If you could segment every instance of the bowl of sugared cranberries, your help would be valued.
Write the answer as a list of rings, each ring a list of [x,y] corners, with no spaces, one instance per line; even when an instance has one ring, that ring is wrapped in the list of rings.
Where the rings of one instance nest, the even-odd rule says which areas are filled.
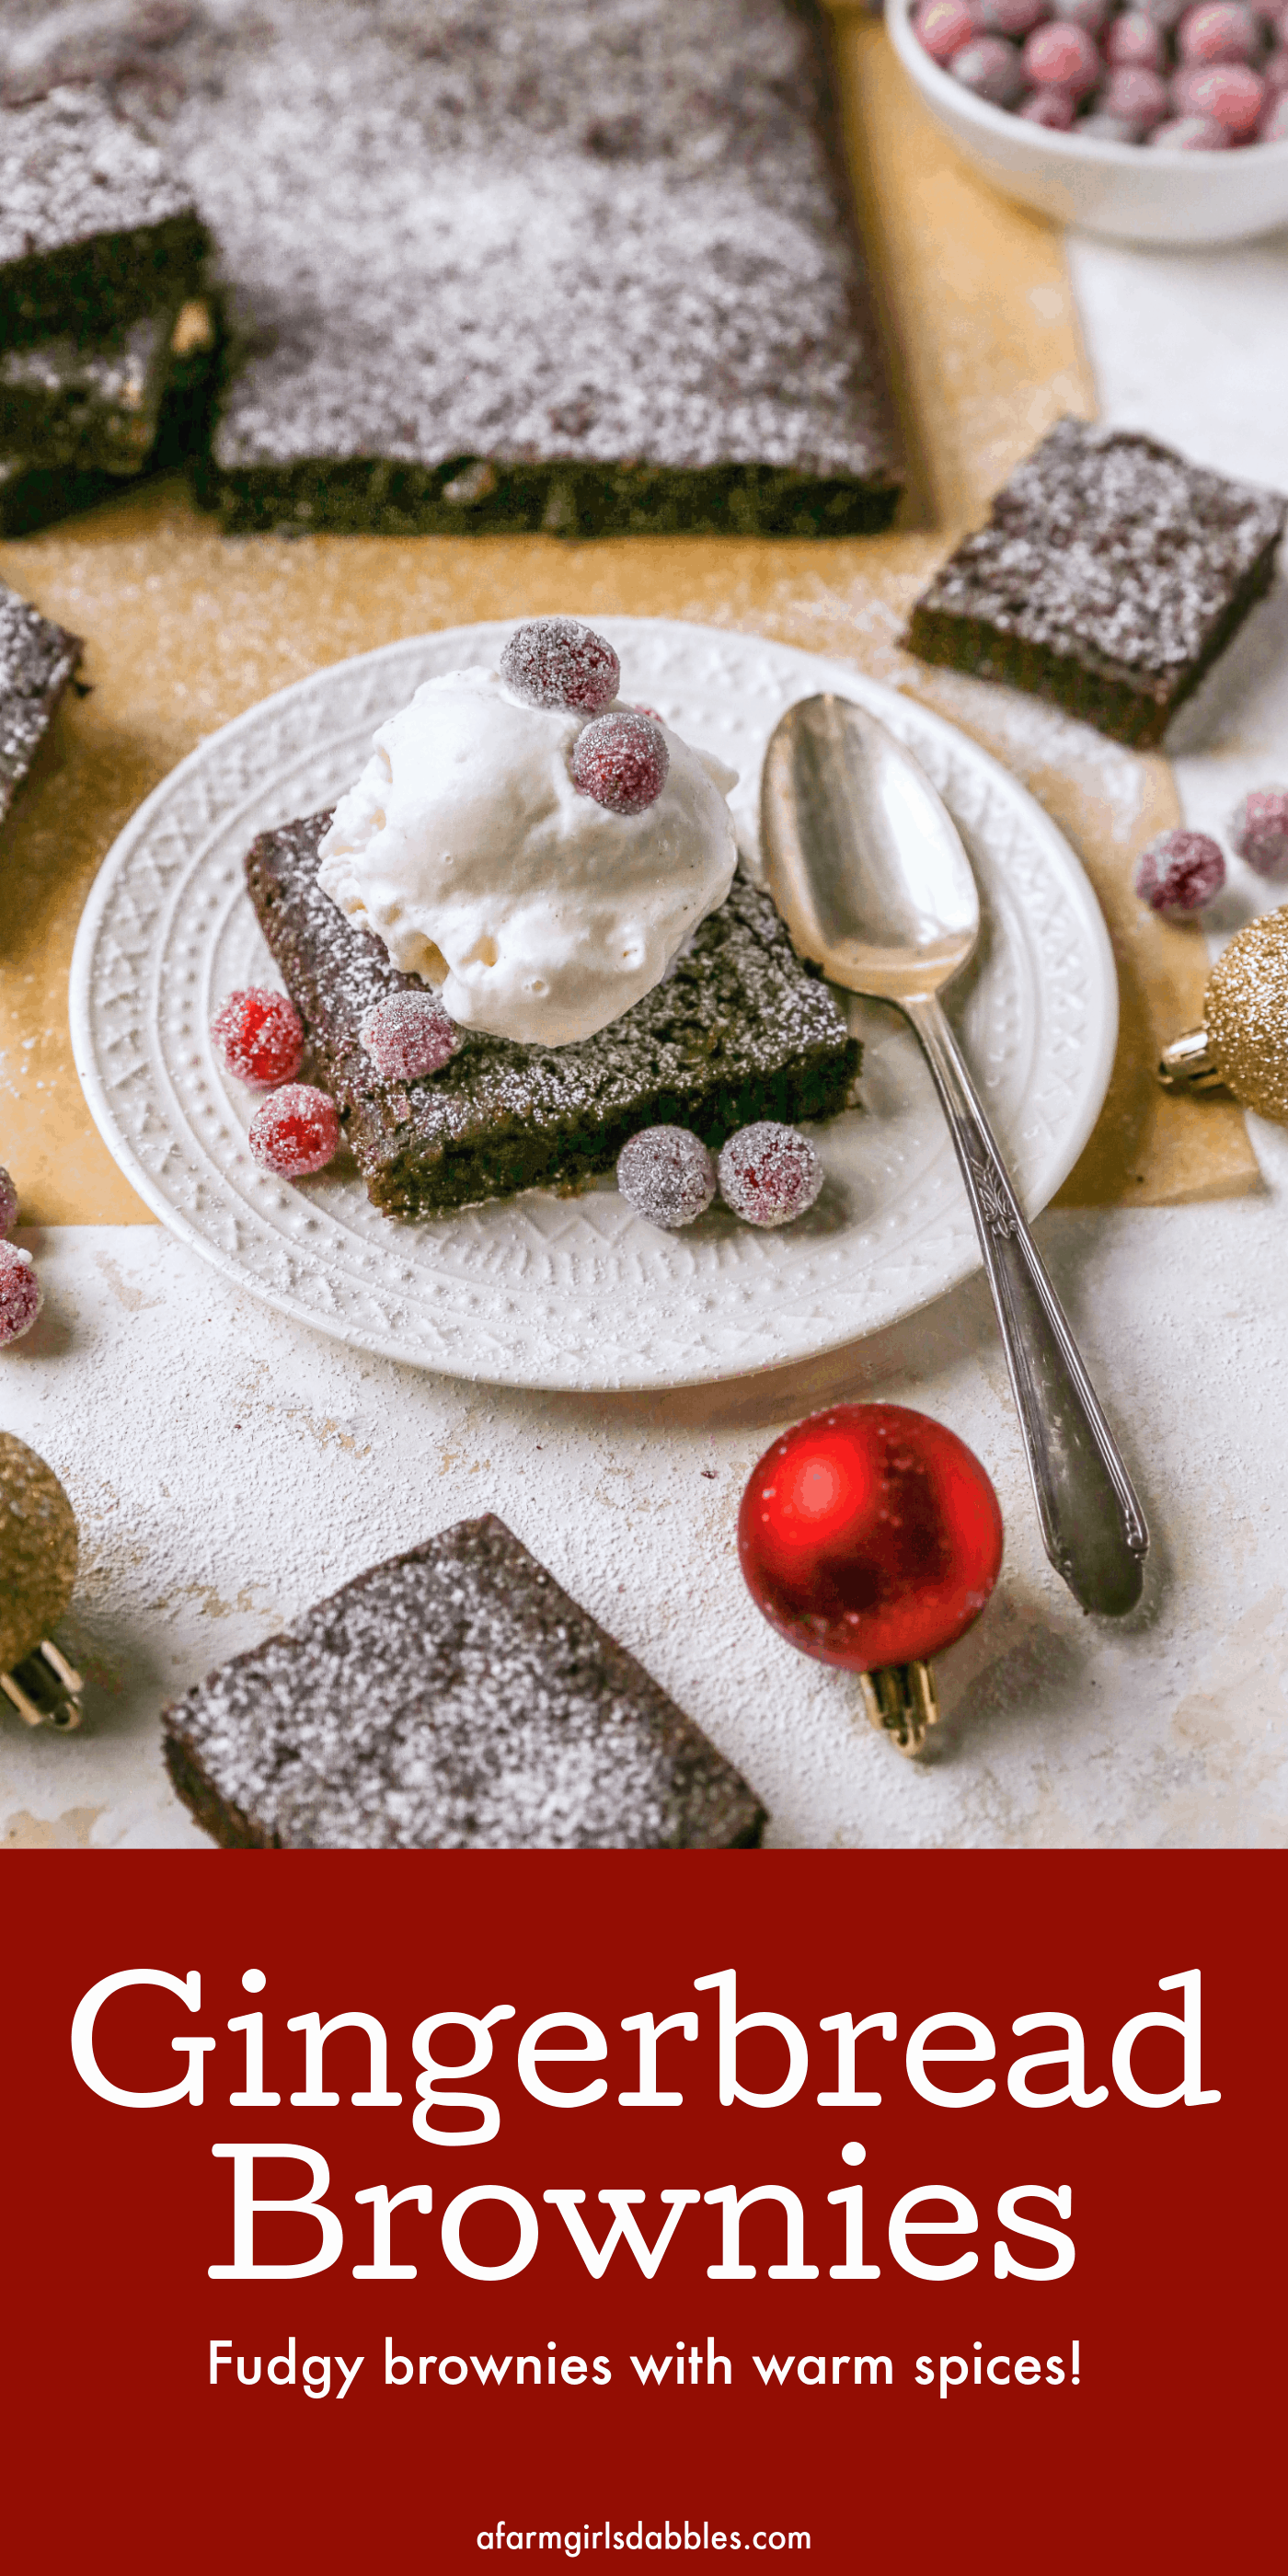
[[[1266,233],[1288,221],[1288,0],[1066,0],[887,0],[887,25],[896,50],[932,115],[974,167],[1002,192],[1041,212],[1093,232],[1144,243],[1212,244]]]

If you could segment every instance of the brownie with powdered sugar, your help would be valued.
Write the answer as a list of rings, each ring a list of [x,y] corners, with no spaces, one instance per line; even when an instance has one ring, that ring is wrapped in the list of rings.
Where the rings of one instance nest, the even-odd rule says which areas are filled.
[[[13,106],[0,106],[0,347],[26,346],[65,332],[77,340],[101,335],[161,307],[173,307],[198,285],[209,238],[190,194],[153,143],[95,85],[63,85]]]
[[[0,582],[0,824],[7,813],[16,790],[30,768],[60,700],[79,663],[83,648],[81,639],[49,621],[11,589]]]
[[[440,0],[431,11],[402,0],[226,0],[167,18],[162,46],[137,40],[146,12],[117,9],[88,58],[190,187],[217,240],[237,328],[236,350],[200,491],[231,527],[593,531],[683,528],[836,535],[888,522],[901,486],[900,459],[838,133],[828,23],[818,0]],[[15,77],[76,68],[75,11],[20,5],[29,29]]]
[[[461,1522],[353,1580],[267,1641],[220,1667],[164,1714],[166,1760],[176,1788],[207,1833],[226,1847],[423,1849],[724,1848],[758,1845],[767,1816],[753,1790],[639,1664],[578,1605],[495,1515]]]
[[[440,1071],[418,1080],[395,1082],[380,1078],[358,1034],[368,1012],[392,993],[425,987],[394,967],[380,938],[352,924],[317,883],[318,846],[331,818],[329,811],[261,835],[246,858],[247,883],[266,940],[306,1030],[303,1076],[330,1094],[374,1205],[393,1215],[416,1218],[532,1186],[570,1186],[613,1168],[629,1135],[662,1123],[690,1128],[712,1147],[757,1119],[791,1124],[840,1112],[860,1067],[861,1052],[829,987],[796,957],[772,901],[739,870],[726,903],[704,921],[667,976],[628,1011],[590,1038],[556,1048],[525,1045],[475,1031],[463,1031],[460,1049]]]
[[[995,497],[988,525],[959,544],[913,609],[906,642],[921,658],[1033,691],[1130,746],[1153,745],[1269,585],[1288,513],[1284,498],[1195,465],[1149,436],[1063,419]]]

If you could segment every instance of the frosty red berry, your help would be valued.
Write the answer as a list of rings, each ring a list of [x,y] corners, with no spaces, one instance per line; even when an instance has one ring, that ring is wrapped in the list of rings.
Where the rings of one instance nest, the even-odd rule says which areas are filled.
[[[695,1134],[676,1126],[662,1125],[640,1131],[628,1141],[619,1158],[616,1173],[618,1188],[630,1207],[649,1222],[668,1231],[686,1227],[703,1214],[716,1194],[716,1169],[710,1152]]]
[[[510,636],[500,656],[500,675],[514,694],[542,707],[595,714],[616,698],[620,677],[619,659],[610,644],[593,630],[570,618],[548,617],[524,623]]]
[[[300,1067],[305,1035],[298,1013],[285,994],[268,988],[247,988],[229,993],[210,1024],[210,1036],[215,1055],[227,1073],[248,1084],[264,1088],[293,1079]]]
[[[359,1028],[360,1042],[379,1074],[389,1080],[412,1080],[436,1073],[452,1058],[462,1044],[461,1033],[432,992],[402,989],[387,996],[364,1016]]]
[[[653,719],[633,711],[603,715],[585,726],[572,749],[571,772],[577,789],[616,814],[631,816],[646,810],[660,795],[669,771],[669,754],[663,729]]]
[[[31,1255],[6,1241],[0,1241],[0,1346],[10,1343],[23,1335],[35,1321],[42,1304],[42,1294]]]
[[[799,1131],[776,1122],[761,1121],[741,1129],[725,1144],[718,1161],[719,1192],[728,1207],[749,1223],[773,1229],[800,1216],[816,1201],[823,1184],[823,1169],[813,1145]]]
[[[339,1116],[331,1099],[311,1085],[292,1083],[275,1092],[261,1104],[250,1123],[248,1137],[251,1153],[262,1168],[284,1179],[296,1179],[323,1169],[336,1155],[340,1139]]]
[[[1135,889],[1138,897],[1156,912],[1183,916],[1196,912],[1210,902],[1225,884],[1226,866],[1220,847],[1208,834],[1179,828],[1157,835],[1142,853],[1136,870]]]

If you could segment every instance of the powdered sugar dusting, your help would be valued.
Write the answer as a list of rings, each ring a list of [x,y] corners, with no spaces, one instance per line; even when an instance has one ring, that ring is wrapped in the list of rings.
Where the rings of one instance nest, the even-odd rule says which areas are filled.
[[[164,49],[164,80],[121,91],[193,189],[220,246],[246,359],[229,395],[214,452],[228,474],[318,460],[388,460],[456,474],[469,457],[695,468],[745,464],[825,477],[897,480],[895,447],[848,197],[834,143],[823,34],[815,11],[776,0],[690,0],[683,10],[641,0],[444,0],[430,13],[398,0],[218,0]]]
[[[168,1756],[177,1786],[219,1838],[309,1848],[644,1848],[758,1841],[764,1812],[745,1784],[639,1666],[580,1610],[499,1520],[490,1516],[459,1524],[354,1581],[295,1621],[286,1632],[222,1667],[167,1714]]]
[[[16,788],[29,769],[63,691],[81,658],[81,640],[43,618],[37,610],[0,582],[0,821],[7,812]]]
[[[927,614],[971,620],[1094,668],[1166,681],[1200,660],[1240,586],[1284,527],[1288,506],[1276,496],[1193,465],[1152,439],[1067,419],[1060,421],[995,498],[988,526],[965,540],[939,572],[918,608]]]
[[[0,266],[51,252],[107,233],[136,231],[191,212],[190,193],[168,170],[160,153],[93,88],[62,87],[28,105],[0,111]]]

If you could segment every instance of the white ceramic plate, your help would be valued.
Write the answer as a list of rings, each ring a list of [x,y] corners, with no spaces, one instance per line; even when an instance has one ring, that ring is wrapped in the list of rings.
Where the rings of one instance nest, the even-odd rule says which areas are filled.
[[[220,1072],[207,1040],[211,1012],[232,987],[277,979],[242,884],[242,856],[256,832],[330,803],[364,765],[371,731],[429,676],[497,656],[509,623],[460,628],[407,640],[330,668],[262,703],[204,742],[148,798],[107,855],[81,922],[70,977],[75,1063],[98,1128],[135,1189],[173,1231],[243,1289],[353,1346],[481,1381],[570,1389],[657,1387],[734,1376],[841,1345],[914,1311],[978,1266],[976,1239],[946,1130],[914,1039],[894,1012],[856,1003],[854,1023],[865,1043],[863,1108],[815,1130],[828,1181],[815,1209],[793,1226],[764,1234],[715,1209],[686,1232],[667,1236],[631,1214],[609,1179],[577,1198],[538,1192],[409,1225],[379,1215],[350,1166],[291,1187],[258,1170],[245,1143],[254,1098]],[[984,918],[979,951],[951,998],[968,1054],[1030,1213],[1051,1197],[1086,1143],[1107,1087],[1118,1025],[1115,968],[1099,909],[1074,854],[1040,807],[1001,766],[944,721],[839,663],[752,636],[669,621],[596,618],[622,657],[623,687],[741,772],[733,802],[743,848],[754,853],[760,764],[772,728],[791,702],[829,688],[870,707],[921,761],[953,812],[978,873]]]

